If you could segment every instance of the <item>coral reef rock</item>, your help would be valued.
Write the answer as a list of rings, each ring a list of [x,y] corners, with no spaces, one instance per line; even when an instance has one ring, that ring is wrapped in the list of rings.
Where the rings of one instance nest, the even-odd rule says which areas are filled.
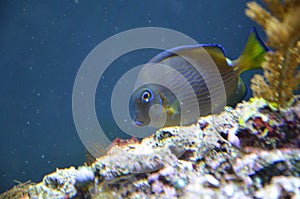
[[[89,166],[83,166],[76,169],[72,167],[68,169],[59,169],[55,172],[44,177],[43,181],[35,185],[30,186],[28,193],[29,198],[130,198],[255,198],[300,198],[300,177],[300,141],[299,137],[300,123],[300,98],[295,96],[291,106],[285,109],[278,109],[263,99],[254,98],[247,102],[239,103],[235,109],[228,107],[220,114],[201,117],[196,125],[184,127],[172,127],[160,129],[153,135],[142,140],[122,141],[114,142],[105,155],[98,158]]]

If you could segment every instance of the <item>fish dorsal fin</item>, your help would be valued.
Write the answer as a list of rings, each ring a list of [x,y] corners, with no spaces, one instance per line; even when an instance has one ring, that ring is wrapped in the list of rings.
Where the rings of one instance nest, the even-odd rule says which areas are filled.
[[[220,45],[216,44],[211,44],[213,45],[207,45],[203,47],[211,57],[217,65],[221,73],[225,68],[226,72],[231,64],[228,64],[228,63],[225,52],[224,48]]]
[[[225,57],[225,52],[222,46],[217,44],[207,44],[209,45],[205,45],[201,46],[210,54],[214,54],[222,57]]]
[[[221,73],[223,72],[227,72],[228,69],[230,69],[225,54],[225,52],[222,46],[217,44],[200,44],[198,45],[181,46],[179,47],[173,48],[169,50],[161,52],[149,61],[151,63],[158,63],[171,58],[174,57],[178,56],[179,54],[182,55],[189,57],[189,58],[197,60],[200,53],[198,52],[204,49],[214,62],[215,62],[219,69]]]
[[[154,57],[148,62],[153,63],[157,63],[171,57],[176,56],[179,54],[184,54],[193,53],[193,51],[197,51],[197,49],[203,49],[203,48],[210,54],[214,55],[218,55],[225,58],[225,52],[222,46],[221,46],[217,44],[200,44],[196,45],[192,45],[182,46],[177,47],[164,51],[160,53]]]

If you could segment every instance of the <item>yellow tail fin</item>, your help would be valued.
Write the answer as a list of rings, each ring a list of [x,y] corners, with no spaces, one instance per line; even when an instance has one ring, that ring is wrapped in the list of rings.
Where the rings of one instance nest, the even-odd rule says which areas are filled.
[[[240,69],[241,73],[247,70],[255,69],[257,68],[261,68],[261,65],[264,59],[265,54],[268,50],[268,49],[262,41],[258,35],[254,27],[250,31],[247,42],[241,55],[238,59],[234,61],[236,66]]]

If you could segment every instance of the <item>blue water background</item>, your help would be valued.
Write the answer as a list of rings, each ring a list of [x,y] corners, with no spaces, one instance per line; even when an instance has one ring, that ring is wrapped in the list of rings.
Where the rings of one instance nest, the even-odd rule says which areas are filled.
[[[191,0],[187,1],[167,0],[95,1],[73,0],[57,0],[53,1],[41,0],[24,1],[2,0],[0,4],[0,18],[1,22],[0,37],[0,125],[1,142],[0,147],[0,193],[16,184],[13,180],[25,181],[30,180],[39,182],[45,174],[52,172],[57,168],[81,165],[85,160],[85,150],[77,134],[72,115],[72,91],[76,74],[82,62],[91,50],[101,42],[111,36],[118,33],[129,29],[148,26],[153,26],[173,29],[186,34],[195,39],[200,43],[221,43],[226,50],[227,56],[234,59],[238,57],[245,43],[249,29],[257,25],[244,15],[246,0]],[[97,108],[98,116],[109,131],[112,138],[122,136],[114,125],[109,114],[104,114],[109,111],[111,90],[114,84],[121,75],[133,66],[144,63],[157,53],[154,49],[126,55],[116,61],[105,75],[109,81],[104,82],[104,86],[99,86],[103,91],[97,93]],[[248,73],[243,75],[247,83],[252,73]],[[259,26],[258,33],[264,36]]]

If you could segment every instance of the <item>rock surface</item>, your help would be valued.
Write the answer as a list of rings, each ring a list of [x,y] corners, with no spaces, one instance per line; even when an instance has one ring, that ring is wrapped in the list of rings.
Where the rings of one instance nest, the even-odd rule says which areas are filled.
[[[81,167],[77,169],[73,167],[57,171],[44,177],[43,181],[29,188],[29,198],[36,198],[163,198],[269,198],[300,198],[300,141],[299,137],[300,123],[300,104],[299,97],[295,97],[294,101],[288,109],[278,110],[263,100],[254,98],[248,102],[244,102],[237,105],[236,109],[228,107],[220,114],[201,117],[196,125],[185,127],[171,127],[158,130],[155,134],[140,141],[134,139],[123,144],[114,143],[107,152],[107,154],[96,159],[94,163],[87,167],[89,176],[85,185],[76,181],[80,175],[80,179],[85,179],[83,174],[78,172],[87,170]]]

